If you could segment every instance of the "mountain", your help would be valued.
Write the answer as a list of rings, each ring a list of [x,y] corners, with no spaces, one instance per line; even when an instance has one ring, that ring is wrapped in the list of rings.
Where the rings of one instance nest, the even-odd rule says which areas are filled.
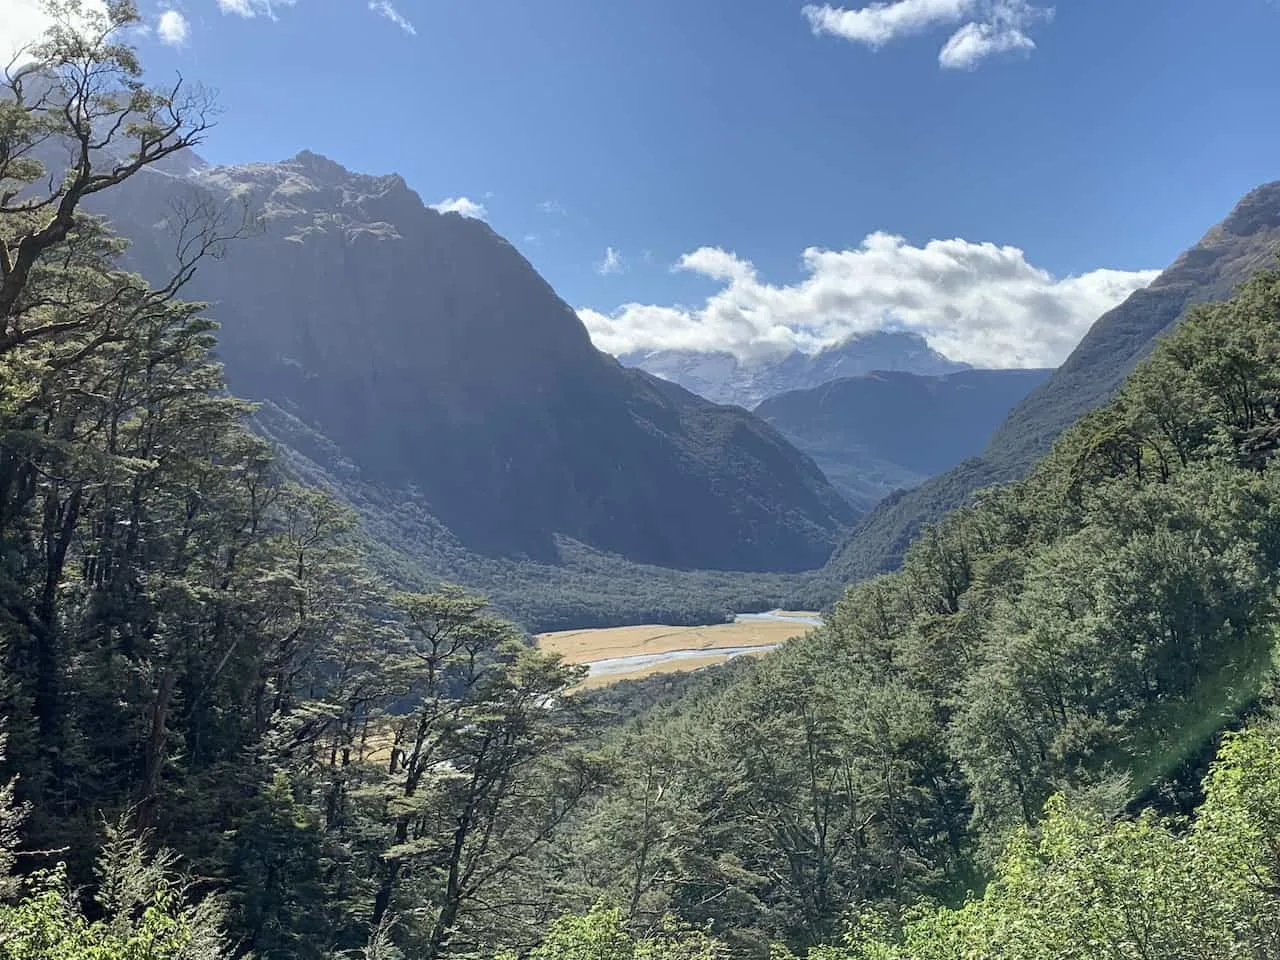
[[[795,350],[779,358],[741,361],[731,353],[678,350],[637,351],[625,354],[619,358],[626,366],[639,367],[717,403],[734,404],[752,409],[765,398],[789,391],[813,388],[839,378],[863,375],[875,371],[902,371],[925,375],[938,375],[968,368],[966,364],[953,361],[932,349],[922,336],[910,333],[881,331],[854,336],[811,355]]]
[[[1208,231],[1199,242],[1179,256],[1149,287],[1140,290],[1096,321],[1077,348],[1054,374],[1016,407],[992,437],[984,452],[906,493],[891,496],[860,521],[828,565],[827,576],[831,583],[862,579],[898,566],[907,545],[924,525],[940,518],[950,509],[967,502],[976,489],[1024,477],[1036,459],[1048,451],[1058,436],[1071,424],[1112,397],[1124,379],[1153,348],[1158,337],[1172,328],[1191,304],[1224,299],[1255,270],[1273,263],[1280,240],[1280,184],[1279,180],[1259,187],[1245,196],[1222,222]]]
[[[857,507],[868,509],[896,489],[913,487],[980,451],[1013,407],[1052,374],[1048,369],[967,370],[940,376],[921,376],[910,373],[881,371],[863,376],[835,380],[812,389],[789,392],[764,400],[754,411],[815,460],[835,486]]]
[[[513,247],[483,222],[429,209],[400,177],[358,175],[313,152],[283,162],[209,168],[196,165],[131,179],[104,211],[133,243],[131,258],[144,275],[160,275],[170,237],[164,228],[176,199],[237,200],[262,213],[263,228],[229,245],[225,257],[204,263],[183,295],[209,302],[232,391],[268,403],[300,426],[291,435],[318,438],[304,453],[357,483],[376,485],[389,505],[413,499],[473,554],[554,562],[564,538],[631,561],[680,568],[798,570],[820,566],[855,515],[816,466],[767,425],[741,409],[721,407],[641,370],[628,369],[595,348],[577,316]]]

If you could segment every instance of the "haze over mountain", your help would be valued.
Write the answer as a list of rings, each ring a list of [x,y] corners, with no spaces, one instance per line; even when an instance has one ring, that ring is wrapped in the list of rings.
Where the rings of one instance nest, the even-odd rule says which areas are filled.
[[[982,451],[994,431],[1019,401],[1051,375],[1051,369],[1025,370],[968,370],[937,376],[885,371],[834,380],[812,389],[794,391],[767,398],[754,411],[815,460],[836,487],[858,508],[869,509],[896,489],[908,489]]]
[[[742,410],[719,407],[641,370],[628,369],[595,348],[578,318],[512,246],[481,221],[428,208],[400,177],[360,175],[305,150],[287,162],[206,168],[199,165],[138,177],[113,196],[106,213],[135,244],[131,257],[144,273],[156,272],[165,252],[167,204],[183,191],[242,201],[263,213],[263,230],[231,244],[225,259],[204,264],[186,293],[211,302],[210,312],[221,324],[219,351],[236,394],[274,405],[319,438],[306,455],[343,463],[362,481],[415,498],[471,552],[554,562],[560,537],[639,562],[678,567],[794,571],[821,565],[854,514],[814,465],[771,428]]]
[[[828,574],[847,581],[861,579],[897,566],[906,547],[921,528],[967,500],[977,490],[1023,477],[1038,457],[1046,453],[1065,428],[1112,397],[1124,378],[1153,348],[1158,337],[1173,327],[1190,304],[1227,298],[1239,283],[1261,267],[1273,265],[1280,242],[1280,183],[1263,184],[1243,197],[1223,220],[1185,251],[1145,289],[1139,290],[1095,322],[1079,345],[1050,378],[1017,406],[992,437],[983,453],[901,495],[889,498],[861,521],[829,563]]]
[[[714,402],[739,405],[751,409],[764,399],[787,391],[808,389],[842,377],[860,376],[877,370],[900,371],[924,375],[942,374],[968,368],[967,364],[953,361],[932,349],[920,334],[901,332],[882,331],[851,336],[844,341],[809,354],[796,349],[777,357],[764,356],[744,361],[728,351],[657,350],[620,354],[620,361],[676,383]]]

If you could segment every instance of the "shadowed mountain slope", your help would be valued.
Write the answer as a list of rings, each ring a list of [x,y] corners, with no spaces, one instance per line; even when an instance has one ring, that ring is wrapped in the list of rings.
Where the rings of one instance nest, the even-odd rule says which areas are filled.
[[[321,156],[304,152],[289,161],[216,168],[196,166],[134,178],[105,211],[134,245],[130,256],[144,275],[162,270],[174,197],[235,198],[262,214],[263,229],[231,244],[224,259],[203,264],[185,293],[210,303],[231,388],[243,397],[272,403],[332,443],[363,481],[414,495],[469,551],[554,562],[559,537],[637,562],[684,568],[796,570],[820,566],[854,515],[816,466],[771,428],[742,410],[719,407],[641,371],[627,369],[594,347],[579,319],[513,246],[481,221],[428,209],[400,177],[358,175]]]
[[[860,377],[839,379],[810,390],[788,392],[766,400],[754,411],[816,461],[831,481],[854,505],[867,510],[895,490],[912,487],[981,451],[997,426],[1020,400],[1050,376],[1051,370],[971,370],[931,377],[902,372],[878,372]]]

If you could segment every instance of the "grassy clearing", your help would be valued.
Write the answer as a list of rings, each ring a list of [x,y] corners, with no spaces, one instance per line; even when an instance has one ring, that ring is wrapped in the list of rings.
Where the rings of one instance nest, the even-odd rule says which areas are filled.
[[[639,665],[634,671],[616,672],[591,677],[576,688],[580,690],[608,685],[623,680],[638,679],[655,674],[694,670],[725,661],[729,657],[715,653],[717,649],[752,647],[772,647],[809,631],[813,627],[804,623],[768,620],[750,620],[737,622],[699,626],[646,625],[563,631],[540,634],[535,638],[542,649],[561,654],[570,663],[583,664],[634,656],[659,655],[676,651],[705,650],[707,655]],[[790,612],[800,616],[813,617],[817,615],[804,612]]]
[[[592,677],[573,688],[578,691],[602,687],[625,680],[635,680],[658,674],[691,671],[724,662],[727,658],[713,653],[703,657],[693,657],[649,665],[631,672],[610,674]],[[753,656],[757,654],[740,654],[744,656]]]
[[[540,634],[535,638],[542,649],[559,653],[570,663],[585,663],[620,657],[665,653],[680,650],[712,650],[725,647],[758,646],[774,645],[807,632],[812,628],[806,624],[777,621],[748,621],[691,627],[677,627],[662,625],[648,625],[565,631]]]

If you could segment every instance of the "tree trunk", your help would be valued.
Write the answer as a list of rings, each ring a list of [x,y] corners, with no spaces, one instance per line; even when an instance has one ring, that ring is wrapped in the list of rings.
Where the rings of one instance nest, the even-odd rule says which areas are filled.
[[[151,727],[144,767],[144,780],[141,792],[138,816],[139,828],[145,830],[149,828],[154,814],[155,802],[158,796],[167,740],[167,720],[177,680],[173,672],[166,670],[161,677],[151,715]]]
[[[81,500],[81,488],[77,486],[64,505],[57,503],[56,489],[47,493],[45,513],[45,543],[46,551],[45,580],[36,616],[42,628],[35,631],[36,657],[35,711],[40,739],[44,749],[51,752],[57,748],[53,741],[60,722],[59,697],[59,681],[60,665],[57,646],[56,597],[70,544],[78,518]]]

